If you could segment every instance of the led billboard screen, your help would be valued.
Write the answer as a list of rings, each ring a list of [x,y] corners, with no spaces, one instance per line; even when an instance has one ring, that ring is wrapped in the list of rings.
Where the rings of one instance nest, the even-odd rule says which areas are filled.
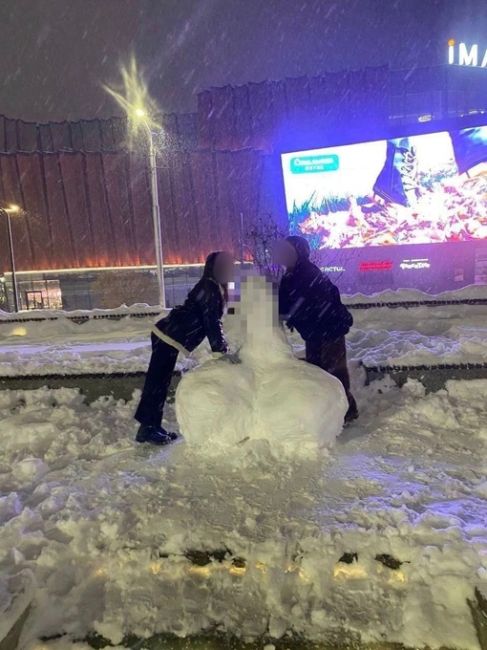
[[[287,207],[291,233],[307,236],[314,249],[341,249],[374,246],[439,243],[487,239],[487,126],[445,132],[437,132],[284,154],[281,156]]]

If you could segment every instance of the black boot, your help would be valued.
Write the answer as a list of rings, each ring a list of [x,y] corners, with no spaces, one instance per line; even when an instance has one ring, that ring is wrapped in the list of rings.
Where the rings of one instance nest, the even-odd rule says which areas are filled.
[[[345,416],[345,424],[349,424],[355,420],[358,419],[359,415],[358,407],[354,397],[351,393],[348,393],[347,398],[348,398],[349,406],[348,410]]]
[[[359,415],[358,409],[356,405],[351,405],[348,410],[345,416],[344,420],[345,424],[349,424],[354,421],[358,419]]]
[[[162,428],[151,425],[140,425],[136,437],[136,442],[143,443],[145,442],[156,445],[164,445],[169,444],[177,438],[177,434],[173,433],[169,433]]]

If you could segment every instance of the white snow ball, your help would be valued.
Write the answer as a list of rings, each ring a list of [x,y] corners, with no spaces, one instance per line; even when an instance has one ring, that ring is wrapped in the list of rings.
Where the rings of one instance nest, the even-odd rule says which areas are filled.
[[[301,361],[271,367],[257,393],[254,404],[256,411],[254,436],[273,439],[278,442],[294,447],[309,444],[322,447],[332,445],[342,429],[345,415],[348,405],[342,385],[337,379],[315,366]]]
[[[274,455],[292,456],[314,454],[319,448],[331,446],[341,431],[348,405],[344,389],[338,380],[321,369],[295,358],[277,318],[277,306],[271,289],[263,278],[252,278],[243,285],[241,311],[243,340],[240,351],[241,364],[233,364],[226,360],[212,360],[185,374],[178,387],[176,397],[176,413],[180,430],[188,444],[200,447],[202,453],[223,453],[251,441],[267,441]]]
[[[177,389],[176,408],[177,418],[180,428],[189,444],[214,445],[225,447],[235,445],[249,434],[243,433],[251,428],[252,414],[251,394],[252,390],[252,374],[240,365],[234,365],[212,360],[195,370],[184,375]]]

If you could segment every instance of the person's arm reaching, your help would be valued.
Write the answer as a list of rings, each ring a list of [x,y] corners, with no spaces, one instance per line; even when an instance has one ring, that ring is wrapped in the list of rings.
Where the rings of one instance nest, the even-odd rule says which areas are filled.
[[[279,286],[278,297],[278,302],[279,318],[282,323],[288,320],[289,314],[290,303],[289,298],[289,289],[285,278],[283,278]]]
[[[198,297],[198,300],[201,311],[205,333],[209,341],[212,352],[226,354],[228,347],[223,332],[221,317],[221,298],[219,294],[219,287],[217,285],[206,288]]]

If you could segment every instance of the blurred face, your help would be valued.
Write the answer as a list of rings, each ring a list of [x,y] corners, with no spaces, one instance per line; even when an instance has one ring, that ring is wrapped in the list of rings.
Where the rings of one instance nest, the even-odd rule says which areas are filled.
[[[275,245],[273,251],[273,262],[286,268],[292,268],[296,265],[298,257],[296,251],[292,245],[288,242],[284,240],[279,240]]]
[[[233,281],[235,273],[234,264],[234,260],[232,256],[228,253],[221,253],[217,258],[215,263],[214,270],[215,279],[221,284],[225,284]]]

